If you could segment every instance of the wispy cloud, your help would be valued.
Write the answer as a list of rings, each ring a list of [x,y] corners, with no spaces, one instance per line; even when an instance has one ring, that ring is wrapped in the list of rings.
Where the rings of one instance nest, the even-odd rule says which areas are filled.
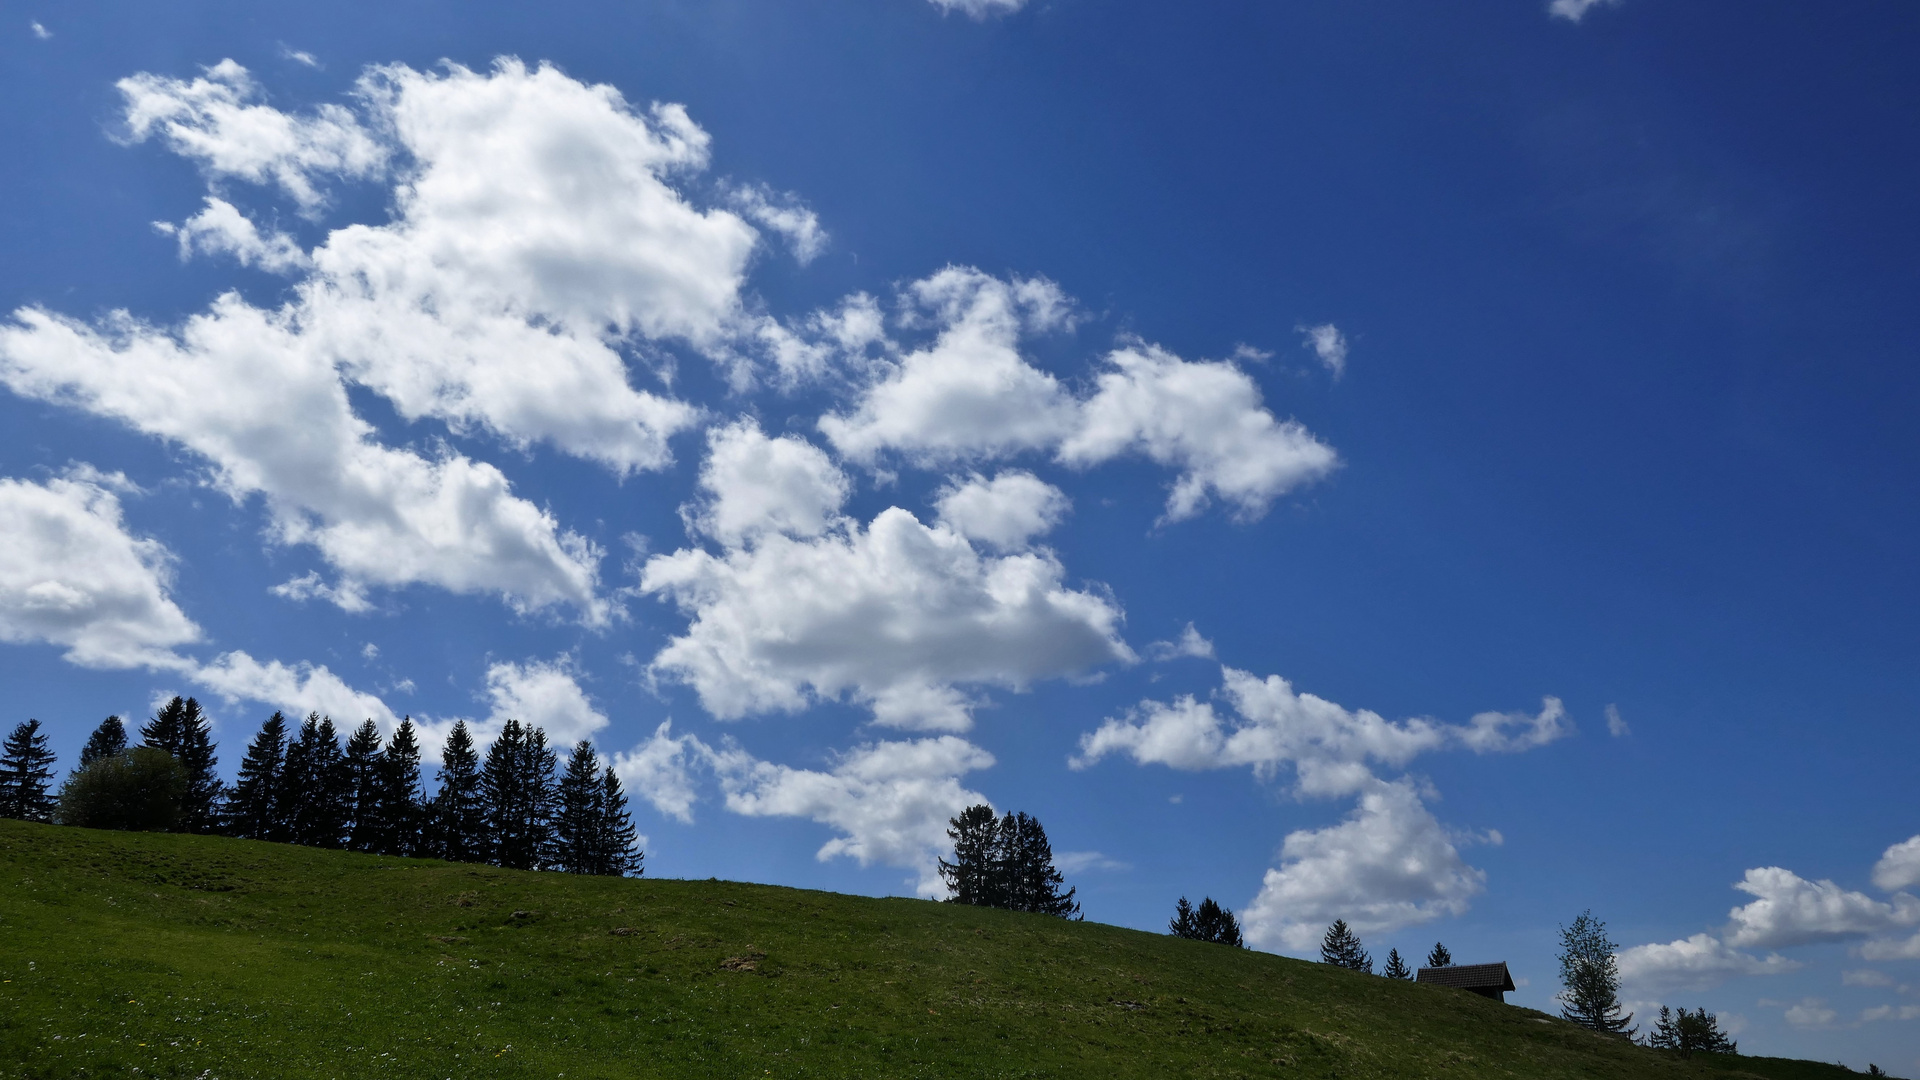
[[[1621,0],[1551,0],[1547,9],[1551,16],[1565,19],[1578,24],[1593,8],[1605,6],[1617,6]]]

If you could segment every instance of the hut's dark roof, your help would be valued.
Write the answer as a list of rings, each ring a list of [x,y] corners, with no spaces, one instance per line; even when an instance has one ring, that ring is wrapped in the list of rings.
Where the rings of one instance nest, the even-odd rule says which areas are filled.
[[[1504,961],[1487,964],[1455,965],[1440,967],[1421,967],[1416,974],[1416,982],[1464,989],[1512,991],[1516,989]]]

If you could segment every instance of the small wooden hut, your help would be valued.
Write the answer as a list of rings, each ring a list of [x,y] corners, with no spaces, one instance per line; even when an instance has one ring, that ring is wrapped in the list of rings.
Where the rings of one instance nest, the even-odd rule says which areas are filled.
[[[1504,993],[1517,989],[1504,961],[1485,964],[1453,965],[1441,967],[1422,967],[1416,972],[1415,982],[1461,989],[1504,1003]]]

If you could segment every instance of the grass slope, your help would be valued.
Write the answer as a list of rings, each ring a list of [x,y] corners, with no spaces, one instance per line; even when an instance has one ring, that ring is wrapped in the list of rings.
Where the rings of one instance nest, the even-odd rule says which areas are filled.
[[[329,852],[217,838],[102,832],[0,821],[0,1075],[8,1077],[404,1078],[553,1077],[1340,1077],[1823,1078],[1853,1075],[1832,1066],[1786,1061],[1686,1062],[1470,995],[1114,927],[904,899],[876,899],[727,882],[592,879]]]

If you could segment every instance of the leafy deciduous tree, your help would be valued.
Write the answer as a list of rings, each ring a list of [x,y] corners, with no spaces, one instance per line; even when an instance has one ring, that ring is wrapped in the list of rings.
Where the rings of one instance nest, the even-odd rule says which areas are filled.
[[[136,831],[172,831],[180,825],[181,806],[190,782],[189,773],[170,753],[144,746],[97,760],[68,778],[61,790],[55,817],[62,824],[84,827]]]
[[[220,823],[219,805],[224,789],[215,771],[218,762],[209,723],[194,698],[175,695],[141,730],[143,745],[166,752],[175,757],[187,773],[188,785],[182,796],[176,828],[183,832],[210,833],[217,831]]]

